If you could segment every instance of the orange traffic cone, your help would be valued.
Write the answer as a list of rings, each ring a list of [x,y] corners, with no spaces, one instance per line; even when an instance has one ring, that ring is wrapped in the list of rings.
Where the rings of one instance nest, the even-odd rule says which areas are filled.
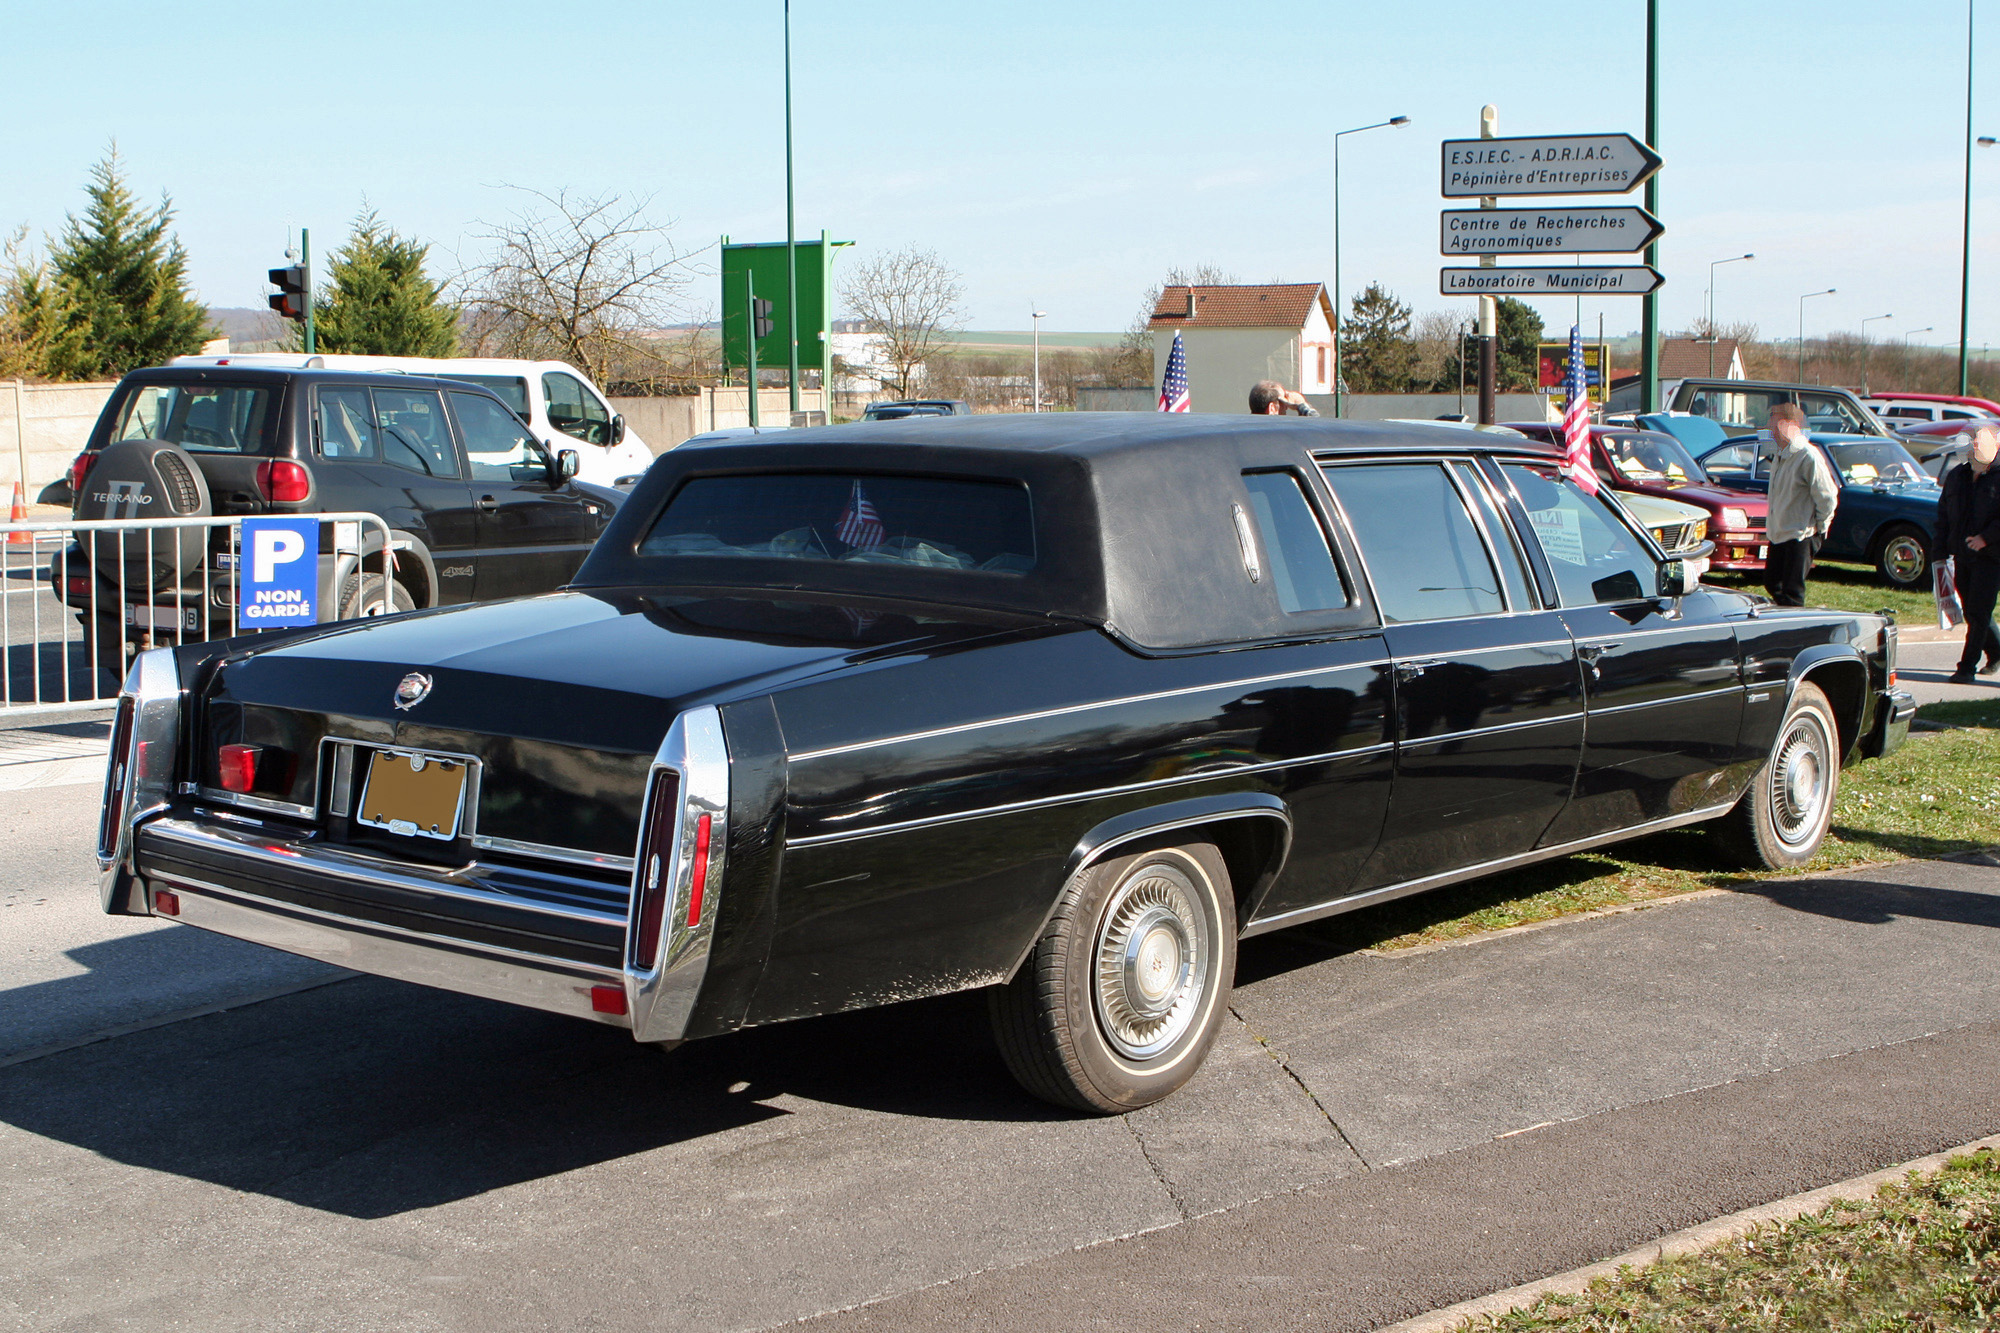
[[[17,481],[13,487],[12,499],[9,522],[15,524],[24,523],[27,518],[25,509],[23,485]],[[21,544],[34,545],[35,533],[17,529],[8,533],[7,544]]]

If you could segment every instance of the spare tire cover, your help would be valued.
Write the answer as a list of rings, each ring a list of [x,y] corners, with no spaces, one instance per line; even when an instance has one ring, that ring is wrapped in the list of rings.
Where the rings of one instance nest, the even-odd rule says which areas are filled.
[[[110,444],[97,454],[72,509],[77,520],[156,519],[210,516],[212,503],[205,478],[194,458],[176,444],[152,439],[133,439]],[[175,581],[177,573],[191,574],[202,567],[210,533],[207,525],[184,528],[93,532],[77,534],[99,576],[115,583],[122,581],[129,594],[165,588]]]

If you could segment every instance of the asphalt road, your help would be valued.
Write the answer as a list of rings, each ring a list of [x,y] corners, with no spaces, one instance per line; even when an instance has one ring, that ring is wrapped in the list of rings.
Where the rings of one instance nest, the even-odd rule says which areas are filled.
[[[81,783],[0,793],[0,1294],[0,1328],[245,1330],[764,1329],[807,1317],[840,1328],[1366,1328],[1613,1254],[1661,1233],[2000,1130],[2000,866],[1933,862],[1727,893],[1448,948],[1383,957],[1340,952],[1306,928],[1246,943],[1233,1017],[1202,1075],[1168,1102],[1122,1119],[1074,1119],[1018,1094],[988,1046],[976,995],[744,1032],[661,1055],[609,1029],[324,968],[173,925],[99,916],[88,854],[98,792]]]

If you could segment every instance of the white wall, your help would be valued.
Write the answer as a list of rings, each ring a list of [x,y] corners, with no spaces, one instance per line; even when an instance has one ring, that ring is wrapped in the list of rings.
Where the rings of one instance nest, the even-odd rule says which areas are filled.
[[[82,451],[94,424],[116,383],[92,383],[19,386],[18,396],[26,426],[23,431],[16,415],[17,389],[13,381],[0,381],[0,504],[6,503],[15,482],[22,480],[22,453],[26,455],[26,500],[33,504],[40,490],[64,476],[72,460]]]

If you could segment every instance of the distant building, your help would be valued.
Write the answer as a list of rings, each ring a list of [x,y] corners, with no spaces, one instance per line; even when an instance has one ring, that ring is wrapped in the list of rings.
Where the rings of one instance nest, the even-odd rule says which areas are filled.
[[[1665,381],[1689,378],[1724,378],[1741,380],[1747,378],[1738,340],[1730,338],[1669,337],[1663,340],[1658,370],[1658,379]]]
[[[1187,362],[1191,410],[1197,412],[1246,413],[1248,391],[1258,381],[1268,379],[1305,394],[1333,393],[1333,312],[1324,283],[1212,286],[1168,286],[1162,292],[1148,325],[1154,342],[1154,385],[1161,381],[1176,331],[1181,334]]]

